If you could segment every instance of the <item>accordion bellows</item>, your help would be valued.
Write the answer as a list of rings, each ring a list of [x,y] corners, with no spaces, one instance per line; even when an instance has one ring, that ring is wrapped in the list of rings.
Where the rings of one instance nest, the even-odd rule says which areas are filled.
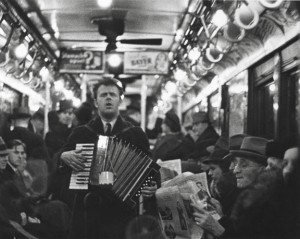
[[[73,171],[70,180],[69,189],[82,190],[87,190],[91,187],[98,187],[101,191],[101,182],[99,182],[99,175],[103,172],[112,172],[114,176],[114,181],[111,187],[111,191],[118,199],[132,207],[134,207],[138,201],[142,188],[149,185],[159,172],[160,166],[153,161],[149,156],[134,146],[118,138],[105,136],[100,135],[96,144],[77,144],[75,149],[82,149],[82,153],[86,158],[85,169],[79,172]]]

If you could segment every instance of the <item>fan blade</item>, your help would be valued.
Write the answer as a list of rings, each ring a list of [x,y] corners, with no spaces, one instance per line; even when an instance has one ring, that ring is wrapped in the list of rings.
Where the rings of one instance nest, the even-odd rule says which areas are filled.
[[[95,42],[105,42],[105,40],[98,40],[84,39],[80,39],[76,38],[78,39],[59,39],[59,41],[64,42],[92,42],[90,43]]]
[[[149,38],[151,39],[124,39],[117,41],[124,44],[129,44],[146,45],[161,45],[162,43],[162,39],[160,38],[152,38],[154,39]]]

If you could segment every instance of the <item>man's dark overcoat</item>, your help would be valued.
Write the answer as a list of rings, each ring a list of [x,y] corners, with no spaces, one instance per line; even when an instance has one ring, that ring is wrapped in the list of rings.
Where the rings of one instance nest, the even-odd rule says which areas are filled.
[[[126,225],[130,219],[136,215],[136,210],[125,208],[121,203],[110,198],[105,195],[101,194],[101,204],[99,209],[95,204],[100,203],[86,203],[85,206],[90,205],[94,205],[92,210],[97,213],[101,213],[101,218],[100,225],[108,225],[101,229],[106,230],[109,234],[118,238],[118,236],[122,235]],[[72,228],[71,237],[75,238],[79,238],[82,231],[84,231],[82,223],[75,222],[80,218],[82,222],[82,211],[88,211],[90,210],[84,207],[83,202],[86,192],[75,193],[69,190],[68,189],[70,177],[72,172],[71,168],[67,166],[59,159],[63,186],[61,195],[63,200],[73,207],[74,219]],[[63,147],[61,151],[57,156],[60,157],[61,153],[67,151],[75,149],[77,143],[94,143],[98,140],[98,135],[104,135],[104,127],[99,116],[92,120],[86,125],[75,128],[68,139],[68,142]],[[147,136],[140,127],[136,127],[119,116],[112,130],[112,135],[113,135],[130,143],[149,155],[150,155],[149,144]],[[96,229],[90,224],[95,224],[94,227],[100,227],[96,219],[95,220],[88,220],[88,225],[91,229],[86,231],[92,235],[96,235],[90,230]],[[96,201],[100,199],[97,197]]]

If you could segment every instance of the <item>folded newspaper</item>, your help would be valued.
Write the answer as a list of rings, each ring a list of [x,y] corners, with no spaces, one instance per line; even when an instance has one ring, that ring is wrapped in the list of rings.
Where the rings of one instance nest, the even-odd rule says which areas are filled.
[[[174,239],[201,239],[204,233],[203,229],[197,225],[193,219],[193,209],[190,204],[191,202],[191,195],[194,195],[199,203],[202,203],[202,207],[209,211],[217,221],[220,217],[213,208],[209,206],[209,200],[211,197],[208,188],[206,173],[194,174],[189,172],[185,172],[168,181],[160,188],[156,191],[156,197],[161,221],[164,232],[167,238]]]

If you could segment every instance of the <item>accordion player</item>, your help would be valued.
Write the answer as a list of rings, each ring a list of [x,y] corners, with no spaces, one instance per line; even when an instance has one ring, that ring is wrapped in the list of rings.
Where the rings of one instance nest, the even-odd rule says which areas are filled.
[[[149,185],[159,172],[160,166],[153,161],[150,157],[138,149],[134,146],[127,143],[123,140],[119,138],[100,135],[96,144],[77,144],[75,149],[81,149],[82,153],[86,159],[84,171],[73,171],[70,180],[69,189],[80,190],[96,190],[109,187],[113,195],[123,202],[132,207],[135,206],[141,194],[142,188]]]

